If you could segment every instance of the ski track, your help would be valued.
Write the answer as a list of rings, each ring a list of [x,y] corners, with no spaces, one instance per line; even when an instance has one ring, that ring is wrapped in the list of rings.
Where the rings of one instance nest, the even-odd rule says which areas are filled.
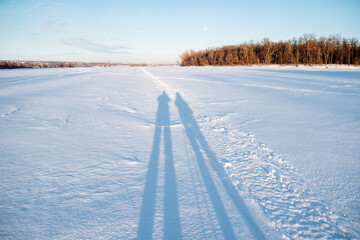
[[[273,223],[285,239],[351,239],[355,236],[360,237],[356,229],[344,214],[333,210],[331,204],[323,200],[318,199],[315,192],[305,186],[295,167],[288,165],[285,160],[262,144],[258,143],[254,135],[234,129],[226,120],[227,116],[219,117],[200,115],[196,115],[193,124],[198,124],[205,137],[217,151],[219,158],[213,158],[217,163],[211,162],[212,166],[218,164],[224,168],[233,185],[237,187],[239,192],[247,195],[256,202],[263,212]],[[180,91],[173,88],[158,77],[143,68],[144,73],[152,79],[159,89],[164,90],[173,94]],[[333,94],[341,94],[334,92],[327,92],[304,89],[297,89],[246,84],[243,86],[273,88],[279,90],[284,90]],[[194,81],[205,81],[207,80],[190,79]]]

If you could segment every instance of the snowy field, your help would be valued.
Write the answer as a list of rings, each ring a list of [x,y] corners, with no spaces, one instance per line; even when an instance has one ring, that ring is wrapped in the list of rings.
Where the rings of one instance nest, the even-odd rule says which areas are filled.
[[[115,67],[109,68],[43,69],[0,70],[0,239],[253,239],[360,239],[360,71],[357,67],[348,69],[237,67],[150,67],[138,68]]]

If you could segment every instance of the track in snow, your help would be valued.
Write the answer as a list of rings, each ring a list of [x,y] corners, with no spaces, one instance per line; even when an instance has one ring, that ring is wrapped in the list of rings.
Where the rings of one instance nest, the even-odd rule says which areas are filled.
[[[240,192],[247,193],[261,208],[267,217],[271,219],[286,238],[293,239],[317,239],[321,238],[330,239],[352,239],[351,232],[357,232],[348,222],[347,218],[343,214],[331,211],[331,205],[316,198],[316,195],[304,186],[295,168],[286,164],[282,158],[268,148],[263,145],[258,143],[253,135],[230,128],[226,127],[224,119],[205,117],[201,124],[206,135],[213,140],[218,142],[217,149],[222,148],[219,153],[222,158],[221,162],[227,173],[231,177],[233,184],[237,186]]]

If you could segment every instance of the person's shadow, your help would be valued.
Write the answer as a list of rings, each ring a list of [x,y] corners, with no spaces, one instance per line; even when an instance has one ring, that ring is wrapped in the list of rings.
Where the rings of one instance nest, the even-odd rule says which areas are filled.
[[[176,180],[172,147],[170,124],[169,104],[170,100],[165,91],[158,98],[158,109],[156,117],[156,123],[152,151],[149,162],[148,167],[140,214],[140,219],[137,234],[137,239],[152,239],[154,221],[156,202],[157,182],[158,180],[159,156],[161,137],[161,130],[163,127],[164,139],[165,171],[164,202],[164,239],[181,239],[181,226],[180,222],[177,191]]]
[[[205,161],[204,154],[207,156],[208,161],[221,181],[224,188],[227,193],[236,207],[237,211],[242,215],[245,223],[255,239],[266,239],[264,234],[244,202],[241,198],[237,190],[231,181],[224,169],[219,162],[215,154],[211,149],[200,129],[193,115],[193,113],[189,106],[178,92],[177,94],[175,103],[178,108],[180,118],[185,130],[186,135],[192,147],[203,179],[212,203],[225,239],[236,239],[231,223],[224,206],[211,174]]]

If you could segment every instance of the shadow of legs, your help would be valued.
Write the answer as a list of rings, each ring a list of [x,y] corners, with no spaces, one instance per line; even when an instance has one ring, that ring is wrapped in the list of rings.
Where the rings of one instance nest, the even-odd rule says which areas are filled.
[[[220,196],[207,166],[200,150],[197,140],[197,134],[193,128],[195,127],[192,116],[192,112],[186,103],[181,99],[180,100],[178,95],[176,102],[181,120],[185,128],[186,135],[188,138],[194,151],[199,168],[202,177],[204,181],[205,186],[209,195],[225,239],[236,239],[233,230],[232,226]]]
[[[196,140],[187,129],[186,131],[187,135],[190,141],[192,147],[195,153],[196,158],[199,168],[201,174],[208,193],[209,195],[217,217],[224,235],[225,239],[236,239],[233,231],[232,226],[220,196],[213,180],[201,152]]]
[[[161,127],[163,127],[164,135],[165,167],[165,178],[164,201],[164,239],[181,239],[181,227],[179,215],[177,188],[172,147],[172,143],[170,127],[170,123],[169,108],[168,104],[170,100],[165,91],[158,97],[158,110],[156,116],[156,126],[154,135],[153,146],[148,168],[143,196],[137,235],[137,239],[152,239],[155,211],[158,174],[159,158],[159,154],[161,134]]]
[[[146,176],[146,181],[143,195],[142,204],[140,215],[140,218],[137,235],[137,239],[151,239],[153,231],[153,227],[155,211],[156,196],[158,175],[159,155],[160,143],[161,131],[161,127],[156,126],[154,136],[152,151],[150,159]]]
[[[172,148],[171,132],[169,127],[164,127],[165,165],[165,178],[164,201],[164,239],[181,239],[181,230],[179,214],[178,199],[177,189],[176,178]]]

